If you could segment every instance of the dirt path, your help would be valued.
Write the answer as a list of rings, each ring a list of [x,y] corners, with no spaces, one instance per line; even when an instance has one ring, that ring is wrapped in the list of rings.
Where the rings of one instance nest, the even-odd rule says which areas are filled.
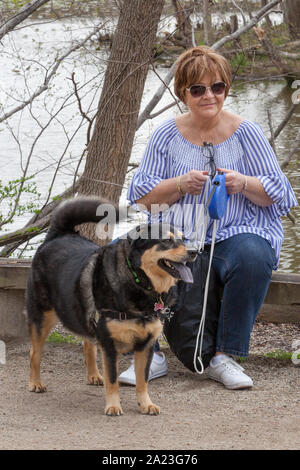
[[[6,365],[0,365],[0,449],[77,449],[166,450],[235,449],[299,449],[299,367],[294,365],[291,360],[270,359],[263,356],[262,352],[280,349],[291,351],[292,340],[300,340],[300,325],[269,325],[257,324],[249,358],[243,365],[256,384],[252,390],[230,391],[203,376],[193,374],[183,367],[166,347],[165,351],[168,360],[169,372],[167,376],[150,382],[150,394],[154,402],[161,406],[161,414],[157,416],[143,416],[139,412],[135,397],[135,388],[123,385],[120,391],[124,415],[120,417],[108,417],[103,414],[104,404],[104,387],[86,386],[82,345],[46,343],[42,368],[43,378],[49,389],[44,395],[27,392],[29,365],[29,344],[7,343]],[[120,366],[121,371],[127,367],[130,359],[123,356]]]

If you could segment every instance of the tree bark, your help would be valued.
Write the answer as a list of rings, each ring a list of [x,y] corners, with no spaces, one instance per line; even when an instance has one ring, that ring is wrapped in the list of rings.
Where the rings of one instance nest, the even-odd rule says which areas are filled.
[[[298,0],[285,0],[284,3],[284,11],[285,21],[287,24],[291,40],[295,40],[300,39],[300,1]]]

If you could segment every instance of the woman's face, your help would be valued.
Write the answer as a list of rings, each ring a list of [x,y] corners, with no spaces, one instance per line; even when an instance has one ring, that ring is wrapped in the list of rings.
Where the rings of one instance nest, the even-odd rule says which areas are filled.
[[[210,88],[207,88],[204,96],[197,98],[192,97],[189,91],[186,89],[185,100],[185,104],[189,109],[191,114],[198,119],[208,119],[216,117],[220,113],[222,109],[225,98],[225,91],[220,95],[213,94]],[[223,81],[220,75],[218,73],[217,76],[213,77],[206,75],[200,81],[194,84],[201,84],[206,86],[210,86],[216,82]]]

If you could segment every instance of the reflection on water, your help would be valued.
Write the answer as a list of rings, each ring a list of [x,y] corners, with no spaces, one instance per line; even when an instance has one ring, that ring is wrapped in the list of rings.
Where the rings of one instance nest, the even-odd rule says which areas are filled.
[[[55,95],[50,93],[46,100],[44,96],[29,109],[28,108],[8,121],[13,126],[22,144],[22,154],[14,137],[4,124],[0,124],[0,179],[6,182],[13,177],[20,176],[25,157],[39,128],[33,115],[45,123],[49,115],[48,111],[63,101],[71,90],[70,77],[72,71],[76,70],[76,79],[81,82],[95,76],[95,94],[93,108],[97,105],[105,65],[98,53],[93,54],[93,61],[80,53],[73,55],[59,71],[53,84]],[[226,109],[259,123],[268,137],[270,136],[266,109],[270,105],[275,129],[291,105],[291,96],[294,90],[286,86],[284,81],[268,80],[241,84],[235,83],[225,104]],[[61,155],[68,139],[67,134],[81,121],[75,99],[66,107],[65,116],[69,117],[64,127],[59,120],[53,121],[35,149],[30,164],[30,174],[48,166],[48,169],[37,175],[36,179],[40,191],[44,193],[49,186],[55,167],[50,165]],[[14,33],[14,45],[21,57],[34,58],[37,52],[45,54],[41,46],[45,36],[49,46],[53,43],[62,45],[62,50],[68,47],[68,42],[74,33],[68,30],[68,23],[65,28],[60,23],[54,27],[46,24]],[[18,99],[22,99],[22,88],[25,95],[27,87],[34,91],[43,78],[42,68],[35,62],[36,70],[28,70],[26,88],[20,76],[16,71],[20,64],[6,53],[12,48],[12,43],[5,43],[3,51],[0,55],[0,67],[2,71],[0,94],[1,103],[8,99],[3,91],[9,84],[13,84],[14,92]],[[285,236],[281,257],[280,270],[288,272],[298,272],[300,263],[299,228],[300,209],[296,208],[292,211],[297,220],[295,225],[286,217],[283,221]],[[57,177],[52,195],[59,193],[73,182],[73,175],[86,140],[86,129],[84,125],[71,143]],[[155,127],[178,111],[174,107],[146,123],[137,131],[130,161],[138,163],[149,138]],[[284,159],[295,139],[299,126],[300,108],[283,132],[276,140],[276,149],[279,161]],[[298,198],[300,198],[299,167],[296,156],[285,171]],[[151,97],[154,91],[161,83],[156,74],[150,71],[146,82],[141,110]],[[172,98],[166,92],[155,112],[170,103]],[[77,21],[76,35],[86,35],[86,24]],[[24,216],[8,229],[13,230],[23,225],[29,218]],[[116,229],[115,235],[123,233],[131,227],[123,224]],[[126,178],[122,197],[124,200],[132,172]],[[158,70],[162,77],[168,72],[164,69]],[[83,104],[87,110],[88,98],[84,97]]]

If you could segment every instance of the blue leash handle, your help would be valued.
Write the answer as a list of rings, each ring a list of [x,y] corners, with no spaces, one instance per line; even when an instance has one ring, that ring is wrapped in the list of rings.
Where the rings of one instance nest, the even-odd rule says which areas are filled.
[[[208,208],[209,216],[213,219],[220,219],[224,216],[226,209],[227,204],[229,197],[225,185],[225,174],[221,173],[217,173],[213,180],[211,192],[209,198],[209,203]]]

